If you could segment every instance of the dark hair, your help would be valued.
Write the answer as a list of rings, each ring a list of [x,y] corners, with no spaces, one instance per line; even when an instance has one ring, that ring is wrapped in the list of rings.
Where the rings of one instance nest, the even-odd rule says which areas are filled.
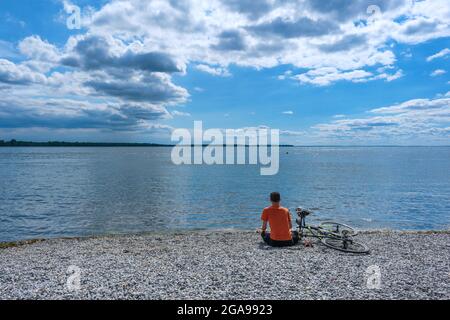
[[[270,200],[273,202],[280,202],[281,196],[280,198],[280,193],[278,192],[272,192],[270,195]]]

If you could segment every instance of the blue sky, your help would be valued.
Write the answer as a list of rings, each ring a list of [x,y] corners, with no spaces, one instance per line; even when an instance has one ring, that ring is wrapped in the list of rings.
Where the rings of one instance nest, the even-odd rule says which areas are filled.
[[[242,128],[266,126],[281,130],[281,142],[302,145],[355,144],[449,145],[450,139],[450,4],[447,0],[417,1],[402,0],[342,1],[294,0],[290,1],[274,0],[155,1],[58,1],[0,1],[0,139],[109,141],[170,142],[171,130],[181,127],[192,128],[194,120],[202,120],[205,128]],[[76,8],[80,9],[80,29],[68,29],[67,22]]]

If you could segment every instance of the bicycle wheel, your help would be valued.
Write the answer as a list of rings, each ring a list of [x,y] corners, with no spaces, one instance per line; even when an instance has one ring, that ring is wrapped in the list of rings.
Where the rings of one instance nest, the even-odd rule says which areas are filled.
[[[344,233],[348,236],[355,236],[359,233],[356,230],[351,227],[347,225],[331,221],[325,221],[320,224],[320,228],[321,228],[325,231],[333,234],[334,235],[341,237],[345,234]]]
[[[347,240],[336,238],[322,238],[321,241],[325,246],[341,251],[350,253],[365,254],[369,253],[370,251],[368,247],[364,244],[353,240]]]

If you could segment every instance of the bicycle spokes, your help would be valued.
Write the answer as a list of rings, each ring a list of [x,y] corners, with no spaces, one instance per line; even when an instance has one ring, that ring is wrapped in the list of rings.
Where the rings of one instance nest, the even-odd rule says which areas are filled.
[[[351,227],[347,225],[331,221],[324,221],[318,226],[306,225],[306,214],[299,214],[299,217],[296,221],[298,225],[298,230],[301,237],[313,237],[317,238],[326,246],[338,250],[351,253],[370,253],[368,248],[365,244],[352,240],[359,233]]]

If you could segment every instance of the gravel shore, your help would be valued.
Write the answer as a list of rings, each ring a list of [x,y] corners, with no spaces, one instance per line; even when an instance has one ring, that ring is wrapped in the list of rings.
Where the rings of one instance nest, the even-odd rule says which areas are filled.
[[[165,234],[151,234],[69,239],[54,239],[13,246],[0,246],[0,299],[450,299],[450,232],[409,232],[375,231],[362,233],[357,237],[371,248],[370,255],[352,255],[333,250],[316,243],[312,248],[301,245],[287,248],[271,248],[263,245],[258,235],[252,232],[238,231],[222,231],[206,232],[201,231]],[[379,289],[367,284],[370,271],[378,267],[381,275]],[[81,280],[77,290],[77,279]]]

